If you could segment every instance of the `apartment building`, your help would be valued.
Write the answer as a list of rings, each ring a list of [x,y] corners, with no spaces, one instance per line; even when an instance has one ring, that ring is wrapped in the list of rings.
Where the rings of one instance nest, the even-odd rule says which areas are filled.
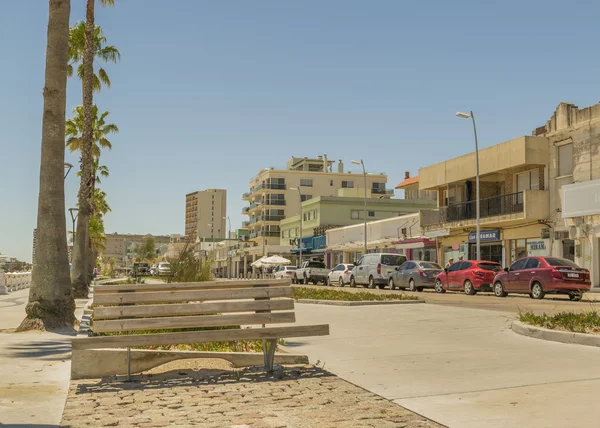
[[[224,239],[227,233],[226,226],[226,205],[227,191],[224,189],[209,189],[195,192],[186,195],[185,219],[185,237],[193,242],[198,241],[211,241],[217,239]]]
[[[286,163],[286,169],[264,168],[249,183],[249,192],[243,194],[242,198],[249,203],[241,212],[249,217],[243,224],[249,231],[249,239],[261,246],[280,246],[281,232],[280,223],[283,219],[300,214],[300,203],[318,197],[363,197],[365,193],[363,172],[358,166],[354,172],[345,172],[342,160],[338,160],[336,172],[333,172],[335,162],[328,160],[327,155],[314,158],[301,158],[293,157]],[[367,183],[366,193],[368,198],[392,198],[393,190],[386,188],[388,175],[368,173],[366,177]]]
[[[167,253],[170,240],[170,236],[166,235],[154,235],[148,234],[144,235],[138,234],[125,234],[114,233],[110,234],[106,234],[106,239],[105,250],[102,254],[103,259],[114,258],[115,262],[115,267],[126,267],[130,266],[133,258],[135,258],[135,247],[140,244],[149,237],[153,237],[155,241],[155,245],[157,250],[157,257]]]
[[[549,226],[553,219],[549,203],[550,199],[548,187],[549,171],[549,139],[541,136],[525,136],[486,148],[479,151],[480,178],[481,258],[498,262],[506,266],[525,255],[551,255],[551,243],[549,239]],[[462,256],[466,259],[476,259],[476,161],[474,152],[419,169],[418,184],[420,191],[438,191],[438,208],[420,211],[420,225],[425,236],[438,239],[438,260],[444,264],[451,258]]]
[[[600,288],[600,103],[581,109],[570,103],[560,103],[546,124],[532,132],[535,136],[548,138],[550,160],[548,171],[548,180],[550,192],[550,209],[552,216],[550,233],[553,255],[571,259],[581,266],[590,270],[593,288]]]

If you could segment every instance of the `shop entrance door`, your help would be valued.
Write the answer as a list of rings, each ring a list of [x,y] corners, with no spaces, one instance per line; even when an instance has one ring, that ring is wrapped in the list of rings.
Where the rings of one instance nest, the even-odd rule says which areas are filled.
[[[566,239],[564,240],[563,241],[563,258],[570,260],[574,262],[575,256],[575,240]]]
[[[495,243],[481,243],[481,259],[483,260],[496,262],[502,265],[502,244],[499,242]],[[469,252],[471,260],[476,260],[477,256],[477,249],[476,244],[470,244],[470,250]]]

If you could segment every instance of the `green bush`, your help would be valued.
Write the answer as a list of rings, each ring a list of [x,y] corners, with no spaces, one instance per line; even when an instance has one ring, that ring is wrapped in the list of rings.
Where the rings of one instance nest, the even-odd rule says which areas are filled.
[[[418,297],[414,296],[410,296],[403,293],[391,294],[380,294],[365,292],[352,292],[336,290],[329,288],[315,289],[317,288],[294,287],[293,292],[293,296],[295,300],[304,299],[340,301],[378,301],[401,300],[418,300]]]
[[[578,313],[564,311],[553,315],[542,314],[544,315],[538,315],[531,312],[519,313],[519,320],[524,323],[551,329],[558,329],[582,333],[600,333],[600,312],[593,311]]]

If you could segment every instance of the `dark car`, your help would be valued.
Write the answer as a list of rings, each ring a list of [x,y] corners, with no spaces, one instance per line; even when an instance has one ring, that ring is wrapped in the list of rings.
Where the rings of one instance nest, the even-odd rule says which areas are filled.
[[[434,288],[435,282],[437,275],[443,271],[442,267],[436,263],[427,261],[411,260],[404,263],[389,274],[388,283],[392,291],[397,287],[402,290],[407,287],[411,291],[421,291],[425,288]]]
[[[502,271],[501,265],[495,262],[478,260],[468,260],[464,261],[458,261],[441,273],[436,277],[435,288],[436,292],[443,293],[448,290],[453,291],[463,291],[469,295],[473,295],[480,291],[492,291],[492,285],[497,272]]]
[[[497,274],[494,281],[494,294],[499,297],[504,297],[509,293],[528,294],[535,299],[542,299],[547,293],[568,294],[571,300],[581,300],[583,293],[590,290],[591,284],[589,271],[569,260],[555,257],[534,256],[519,259],[503,272]]]
[[[129,275],[134,277],[141,276],[149,275],[150,273],[150,268],[148,263],[134,263],[131,270],[130,269]]]

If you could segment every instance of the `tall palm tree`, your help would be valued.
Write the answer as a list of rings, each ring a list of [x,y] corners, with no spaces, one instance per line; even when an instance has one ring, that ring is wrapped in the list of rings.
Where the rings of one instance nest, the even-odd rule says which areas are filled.
[[[105,111],[98,116],[98,106],[93,105],[92,110],[92,140],[93,138],[92,155],[95,158],[99,158],[101,153],[101,149],[105,149],[112,150],[112,143],[106,138],[111,134],[115,134],[119,132],[118,126],[113,123],[105,123],[111,112]],[[73,108],[73,116],[66,121],[66,146],[71,152],[80,151],[83,145],[83,130],[84,118],[83,105]]]
[[[89,291],[89,280],[88,267],[91,256],[88,243],[89,223],[92,213],[92,200],[95,174],[93,170],[93,102],[94,80],[94,68],[93,64],[96,44],[94,40],[95,24],[95,0],[87,0],[86,7],[85,38],[84,49],[82,57],[83,97],[83,123],[81,153],[81,179],[78,197],[79,203],[79,212],[77,220],[77,229],[72,256],[73,262],[71,272],[71,278],[74,291],[76,297],[88,297]],[[100,0],[103,6],[114,5],[114,0]]]
[[[49,15],[47,37],[46,60],[42,130],[40,181],[38,204],[36,263],[33,268],[29,300],[26,309],[27,316],[20,326],[18,330],[41,329],[50,329],[66,327],[73,327],[75,319],[74,314],[75,307],[69,275],[69,268],[67,248],[64,188],[64,137],[69,30],[70,0],[49,0]]]
[[[79,21],[70,28],[68,76],[71,77],[74,71],[74,66],[77,66],[76,72],[78,77],[83,81],[84,76],[84,72],[82,60],[85,49],[85,37],[86,25],[85,21]],[[120,53],[116,47],[112,45],[107,45],[107,40],[100,26],[96,26],[93,33],[94,51],[94,58],[107,62],[117,63],[120,59]],[[110,87],[111,83],[109,76],[101,65],[99,65],[98,74],[94,74],[93,79],[93,88],[97,93],[103,85]]]

